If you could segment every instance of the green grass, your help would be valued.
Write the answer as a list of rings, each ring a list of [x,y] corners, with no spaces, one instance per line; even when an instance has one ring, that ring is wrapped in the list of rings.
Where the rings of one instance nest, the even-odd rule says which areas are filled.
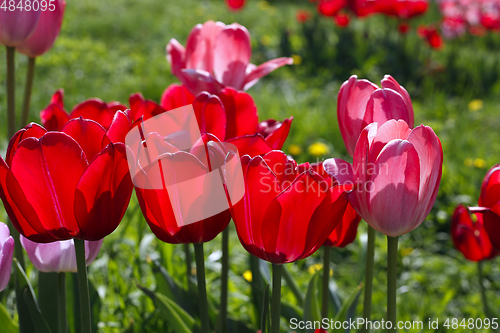
[[[37,64],[30,120],[39,122],[38,112],[47,105],[53,92],[59,88],[65,88],[67,109],[87,98],[98,97],[106,101],[116,100],[127,103],[129,94],[140,91],[147,98],[157,100],[168,85],[178,81],[172,75],[165,57],[165,46],[172,37],[184,44],[190,30],[196,24],[211,19],[230,23],[236,21],[246,26],[252,35],[253,61],[257,64],[274,57],[294,54],[302,57],[302,64],[278,70],[264,79],[249,91],[256,101],[261,119],[294,117],[291,133],[284,150],[291,144],[300,146],[303,153],[295,157],[300,161],[314,161],[318,158],[307,153],[308,145],[318,141],[326,143],[331,150],[327,157],[347,157],[336,119],[336,101],[339,85],[353,73],[378,83],[384,74],[391,74],[410,91],[414,103],[416,124],[423,123],[432,127],[441,139],[445,156],[442,182],[435,207],[422,226],[402,238],[400,244],[398,314],[401,320],[423,320],[439,318],[442,323],[446,317],[472,318],[483,317],[475,264],[467,261],[454,249],[449,235],[450,217],[457,202],[475,205],[483,176],[489,167],[500,162],[500,70],[497,50],[500,46],[500,36],[494,33],[484,37],[465,37],[449,42],[442,52],[431,51],[412,31],[405,39],[396,32],[397,22],[379,17],[354,22],[347,30],[339,30],[327,19],[300,25],[294,20],[295,10],[308,4],[280,2],[249,1],[247,8],[239,13],[229,13],[221,0],[203,1],[111,0],[105,1],[84,0],[68,3],[62,31],[53,49],[37,60]],[[101,296],[99,332],[168,332],[167,321],[148,298],[137,288],[138,284],[155,290],[160,283],[149,260],[158,259],[176,280],[186,283],[182,247],[164,244],[153,237],[134,199],[119,229],[106,239],[98,259],[90,268],[90,278]],[[250,285],[241,277],[248,268],[248,256],[241,246],[232,227],[229,313],[257,331],[258,326],[250,297]],[[363,255],[360,242],[356,241],[345,249],[332,250],[333,277],[340,297],[346,299],[361,281]],[[378,234],[372,318],[378,320],[385,317],[386,241]],[[220,241],[219,237],[206,246],[208,288],[216,301],[219,295]],[[488,298],[495,313],[500,313],[500,269],[495,260],[485,265]],[[321,261],[320,254],[289,266],[304,293],[312,276],[308,268]],[[20,110],[27,59],[17,54],[17,105]],[[0,65],[0,124],[6,124],[5,67]],[[12,314],[14,293],[11,285],[3,295],[3,300]],[[468,105],[472,99],[482,99],[485,105],[476,112],[469,111]],[[289,303],[297,302],[285,284],[282,298]],[[419,23],[431,21],[437,15],[434,7],[430,16],[418,19]],[[361,224],[359,237],[365,234],[365,225]],[[6,127],[2,125],[0,133],[5,138]],[[34,279],[35,271],[31,267],[28,274]],[[460,327],[456,332],[470,332]],[[2,48],[0,59],[6,58]]]

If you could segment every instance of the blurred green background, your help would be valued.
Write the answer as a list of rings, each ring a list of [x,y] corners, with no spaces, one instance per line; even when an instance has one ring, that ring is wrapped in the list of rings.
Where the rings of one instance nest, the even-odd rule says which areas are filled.
[[[396,20],[378,16],[362,20],[353,19],[347,29],[337,28],[330,19],[316,17],[302,25],[295,20],[295,12],[300,8],[315,9],[306,1],[248,1],[246,8],[238,13],[229,12],[222,0],[203,1],[113,0],[81,0],[68,2],[61,33],[52,50],[38,59],[32,101],[30,120],[39,122],[39,111],[47,106],[54,91],[64,87],[66,110],[89,97],[98,97],[106,101],[117,100],[127,105],[130,93],[142,92],[146,98],[158,101],[164,89],[176,81],[165,58],[165,46],[172,37],[184,44],[192,27],[207,20],[219,20],[227,24],[237,22],[247,27],[252,36],[253,62],[257,64],[279,56],[293,56],[297,64],[276,70],[248,91],[256,101],[261,119],[294,117],[291,132],[284,149],[302,163],[335,156],[349,160],[337,124],[336,103],[339,86],[353,74],[379,84],[384,74],[391,74],[408,90],[413,100],[416,124],[431,125],[442,141],[444,153],[443,177],[436,205],[427,219],[419,228],[400,239],[398,315],[401,320],[424,320],[439,318],[442,323],[447,317],[470,318],[483,317],[475,264],[467,261],[454,249],[449,235],[450,217],[457,203],[476,204],[483,176],[489,168],[500,161],[500,34],[491,33],[482,37],[466,36],[451,41],[440,51],[431,50],[415,33],[418,24],[436,22],[440,17],[434,3],[427,15],[410,22],[412,29],[408,36],[399,34]],[[172,278],[186,285],[183,247],[164,244],[152,237],[134,196],[123,222],[111,236],[107,237],[97,261],[90,267],[90,279],[99,296],[94,318],[100,332],[173,332],[168,319],[136,285],[159,291],[165,278],[155,270],[155,261],[164,266]],[[259,325],[251,301],[250,283],[242,276],[249,270],[248,259],[232,227],[229,313],[247,326],[234,332],[258,331]],[[332,249],[333,278],[331,286],[340,304],[355,291],[362,279],[364,258],[362,248],[366,230],[364,222],[360,225],[358,240],[344,249]],[[372,319],[379,320],[385,317],[386,292],[386,245],[384,236],[378,234],[377,243]],[[206,245],[208,287],[216,309],[219,295],[220,241],[219,237]],[[321,257],[317,254],[288,267],[304,294],[309,282],[320,267]],[[487,295],[494,313],[500,314],[500,270],[495,259],[485,265]],[[24,56],[16,55],[17,105],[20,111],[27,61]],[[6,137],[5,66],[0,66],[0,135]],[[290,311],[300,315],[310,304],[302,307],[284,282],[283,301],[290,305]],[[14,313],[14,293],[11,288],[3,293],[3,301],[10,313]],[[0,149],[4,157],[7,141],[0,141]],[[37,278],[33,267],[27,269],[31,279]],[[361,300],[352,316],[361,313]],[[5,50],[0,48],[0,59],[5,58]],[[270,268],[263,264],[264,278]],[[455,332],[471,332],[459,327]],[[448,331],[442,327],[437,332]]]

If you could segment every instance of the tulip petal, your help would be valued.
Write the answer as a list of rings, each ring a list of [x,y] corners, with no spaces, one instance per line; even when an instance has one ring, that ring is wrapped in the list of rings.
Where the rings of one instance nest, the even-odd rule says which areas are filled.
[[[42,125],[49,131],[60,131],[64,125],[69,121],[70,117],[64,109],[62,104],[56,103],[52,103],[45,109],[40,112],[40,117]]]
[[[377,157],[382,149],[386,144],[394,139],[398,139],[405,140],[407,139],[411,131],[406,122],[402,120],[398,120],[390,119],[382,124],[378,129],[374,138],[370,145],[370,151],[369,160],[374,161]]]
[[[78,143],[85,154],[87,161],[91,162],[97,154],[99,154],[111,141],[106,135],[106,131],[101,125],[94,121],[84,119],[81,117],[69,121],[62,129],[62,132],[66,133]]]
[[[115,230],[124,215],[132,193],[133,186],[130,178],[128,165],[126,157],[126,149],[124,144],[118,143],[114,144],[110,143],[102,152],[98,154],[79,180],[74,197],[74,209],[76,220],[81,231],[81,238],[94,241],[99,240],[108,235]]]
[[[279,183],[281,189],[284,189],[291,185],[297,176],[297,164],[293,158],[287,155],[281,151],[273,150],[263,156],[264,160],[268,166],[275,176]]]
[[[213,51],[217,35],[226,27],[222,22],[207,21],[203,25],[199,24],[194,27],[190,33],[186,45],[186,64],[185,68],[203,70],[211,73],[213,70],[214,56]]]
[[[234,144],[237,148],[240,155],[248,155],[252,156],[262,155],[267,153],[273,150],[273,147],[269,145],[263,136],[259,134],[252,135],[248,135],[227,140],[228,143]]]
[[[368,124],[375,122],[382,124],[391,119],[397,120],[401,119],[408,123],[413,122],[413,109],[409,109],[402,95],[391,89],[377,89],[372,94],[366,105],[366,112],[363,120],[364,124]]]
[[[226,140],[245,135],[253,134],[257,132],[258,122],[258,118],[257,109],[252,97],[248,94],[243,92],[239,92],[233,88],[227,87],[222,90],[219,96],[224,107],[227,119],[226,132],[225,136]]]
[[[182,69],[186,68],[185,55],[186,51],[184,47],[175,39],[171,39],[168,44],[166,48],[167,55],[167,59],[171,67],[172,74],[179,77]]]
[[[109,109],[107,104],[100,99],[94,98],[85,101],[79,104],[75,107],[71,113],[70,118],[77,118],[81,117],[85,119],[93,120],[101,125],[104,129],[108,129],[114,117],[114,113]]]
[[[7,165],[11,165],[12,161],[14,155],[20,142],[25,139],[30,137],[39,138],[43,136],[47,131],[46,129],[35,123],[30,123],[25,127],[17,132],[15,134],[11,139],[8,146],[6,154],[6,161]]]
[[[37,25],[42,11],[37,11],[33,10],[29,11],[25,11],[14,8],[14,11],[4,9],[0,10],[0,44],[12,47],[20,45],[22,43],[32,35]]]
[[[161,99],[160,106],[167,111],[191,104],[194,102],[195,96],[183,85],[175,84],[171,84],[163,93]]]
[[[125,112],[119,111],[116,112],[112,122],[106,134],[106,135],[111,142],[116,143],[120,142],[123,143],[125,142],[125,138],[130,129],[131,125],[130,120],[128,115],[128,111]]]
[[[256,83],[257,83],[259,79],[267,75],[273,71],[285,65],[293,65],[293,59],[286,57],[282,57],[280,58],[272,59],[252,69],[247,75],[244,82],[244,86],[243,90],[247,90],[252,87]]]
[[[208,72],[202,70],[196,69],[183,69],[178,76],[179,80],[189,89],[189,91],[195,95],[197,95],[202,92],[205,91],[211,94],[219,94],[224,87],[221,83],[217,82],[214,76]]]
[[[330,177],[335,180],[340,184],[345,185],[354,185],[354,172],[351,164],[341,159],[337,158],[331,158],[323,161],[323,167]]]
[[[225,140],[226,126],[226,113],[220,99],[215,95],[211,95],[205,92],[203,92],[197,96],[193,103],[193,107],[201,134],[205,133],[209,133],[215,136],[221,140]]]
[[[408,118],[407,122],[410,128],[414,128],[414,112],[411,99],[406,89],[402,86],[390,75],[385,75],[381,83],[382,88],[388,89],[392,89],[398,93],[403,97],[408,113]]]
[[[375,171],[370,177],[370,188],[364,189],[368,194],[370,198],[369,205],[370,215],[363,218],[376,230],[386,235],[393,237],[399,236],[408,232],[416,228],[422,221],[416,220],[417,209],[418,205],[420,177],[419,156],[413,145],[407,141],[396,139],[391,141],[383,148],[374,164]]]
[[[357,214],[350,204],[348,204],[345,211],[341,221],[329,236],[324,245],[326,246],[342,248],[350,244],[355,240],[357,233],[359,222],[361,221],[361,217]]]
[[[497,164],[490,169],[485,176],[482,184],[480,197],[478,202],[479,206],[486,207],[492,207],[496,205],[500,200],[500,164]]]
[[[246,69],[251,57],[251,52],[250,35],[247,29],[240,25],[235,23],[227,26],[219,32],[215,40],[214,51],[214,66],[213,70],[216,80],[225,86],[230,86],[238,90],[243,90],[246,78]]]
[[[44,228],[56,239],[62,240],[80,236],[80,231],[75,219],[73,206],[76,186],[78,182],[88,165],[84,153],[76,141],[64,133],[56,132],[49,132],[39,139],[29,138],[21,142],[12,161],[11,171],[25,194],[28,201],[34,208]]]
[[[258,132],[264,136],[266,140],[273,148],[277,150],[281,149],[288,136],[293,118],[291,117],[281,122],[274,120],[270,120],[264,121],[259,123],[259,127]]]

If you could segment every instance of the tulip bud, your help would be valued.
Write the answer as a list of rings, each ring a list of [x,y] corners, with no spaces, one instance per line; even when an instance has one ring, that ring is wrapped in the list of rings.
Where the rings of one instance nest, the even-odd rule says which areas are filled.
[[[74,239],[49,243],[37,243],[30,240],[21,235],[19,240],[26,251],[30,260],[37,269],[42,272],[77,272],[76,256],[75,252]],[[102,245],[103,239],[96,241],[85,241],[85,247],[86,265],[89,266],[96,258]]]
[[[14,245],[14,240],[10,233],[8,226],[4,223],[0,222],[0,291],[3,291],[6,287],[9,281],[11,273],[11,269],[13,257]]]
[[[33,33],[38,23],[41,12],[32,10],[28,11],[17,7],[12,11],[8,8],[5,10],[0,10],[0,44],[11,47],[14,47],[19,45],[29,38]]]
[[[55,4],[55,10],[53,11],[47,10],[42,12],[35,29],[32,35],[20,45],[16,47],[17,51],[26,55],[32,58],[39,56],[47,52],[51,48],[59,34],[61,28],[66,2],[63,0],[58,0]]]

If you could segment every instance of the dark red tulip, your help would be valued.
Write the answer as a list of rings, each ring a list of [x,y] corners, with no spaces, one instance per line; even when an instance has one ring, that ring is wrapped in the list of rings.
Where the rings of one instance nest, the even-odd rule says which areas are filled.
[[[398,26],[398,31],[403,35],[408,33],[410,29],[410,27],[408,23],[406,22],[401,22]]]
[[[64,125],[61,132],[48,132],[45,128],[33,123],[18,131],[11,140],[8,147],[5,161],[0,158],[0,197],[9,216],[17,230],[24,236],[33,241],[43,243],[74,238],[89,240],[100,240],[115,230],[122,218],[128,205],[132,191],[132,184],[128,169],[124,143],[113,143],[110,132],[94,121],[81,118],[71,120]],[[130,127],[129,122],[121,122],[119,117],[114,118],[119,123],[109,126],[115,134],[128,131]]]
[[[113,121],[115,115],[117,111],[123,111],[127,109],[127,107],[117,102],[106,103],[97,98],[89,99],[75,106],[69,114],[64,108],[64,91],[60,88],[53,96],[49,105],[45,109],[40,112],[40,116],[42,124],[48,131],[60,131],[67,122],[71,119],[82,117],[85,119],[93,120],[100,124],[104,129],[108,129]]]
[[[210,241],[226,228],[230,221],[231,215],[228,208],[208,217],[204,216],[204,208],[214,204],[213,190],[217,185],[209,174],[216,171],[227,160],[236,156],[233,152],[226,150],[217,138],[210,134],[204,134],[201,143],[194,146],[189,152],[181,151],[168,143],[156,132],[146,134],[145,147],[159,147],[163,151],[170,151],[166,153],[161,153],[149,164],[137,172],[134,178],[134,183],[137,197],[146,220],[154,234],[162,241],[174,244],[202,243]],[[197,179],[196,186],[187,189],[182,183]],[[157,170],[162,170],[162,186],[154,185],[158,180]],[[141,160],[140,156],[135,156],[136,161]],[[223,162],[219,164],[214,164],[214,160]],[[188,216],[182,212],[188,212]]]
[[[484,226],[494,247],[498,250],[500,250],[500,164],[499,164],[492,167],[486,174],[482,184],[481,193],[478,202],[479,206],[485,210],[483,213]],[[472,207],[471,210],[475,210]]]
[[[454,245],[468,260],[475,261],[479,261],[495,257],[498,253],[494,248],[484,227],[483,218],[483,213],[473,213],[476,221],[473,221],[469,212],[463,205],[459,205],[454,212],[452,219],[451,234]]]
[[[340,222],[347,205],[347,192],[344,187],[331,185],[326,179],[316,172],[307,164],[298,166],[293,159],[280,151],[272,151],[262,156],[253,157],[243,156],[241,160],[244,174],[245,192],[243,200],[231,207],[233,218],[239,238],[244,248],[253,255],[276,264],[290,263],[310,256],[322,246],[329,235]]]
[[[364,17],[373,14],[377,12],[376,1],[368,0],[349,0],[351,1],[348,1],[349,8],[354,12],[356,16],[360,17]]]
[[[431,26],[428,27],[424,26],[419,26],[417,30],[418,35],[422,38],[425,39],[429,46],[437,50],[441,49],[443,47],[444,43],[441,36],[438,32],[436,28]]]

